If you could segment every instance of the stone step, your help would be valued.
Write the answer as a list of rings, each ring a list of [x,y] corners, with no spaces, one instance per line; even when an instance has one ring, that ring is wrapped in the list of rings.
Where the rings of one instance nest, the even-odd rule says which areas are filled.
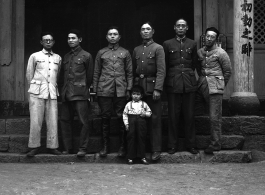
[[[241,135],[245,136],[256,135],[265,135],[265,117],[255,116],[236,116],[232,117],[222,117],[222,134],[227,135]],[[0,134],[20,134],[29,135],[30,121],[29,117],[15,118],[10,118],[0,119]],[[210,125],[208,116],[195,116],[195,126],[197,135],[210,135]],[[89,119],[90,131],[90,135],[100,135],[101,131],[101,124],[102,126],[101,118],[96,117]],[[117,134],[119,133],[117,117],[113,117],[111,121],[111,125],[110,134]],[[168,121],[167,117],[162,117],[162,123],[163,135],[167,135],[168,129]],[[76,134],[79,134],[80,130],[80,124],[76,118],[74,125]],[[180,135],[184,135],[183,129],[183,125],[180,123]],[[43,135],[45,135],[46,125],[44,121],[42,131],[43,129]],[[60,122],[59,124],[59,134],[60,132]]]
[[[28,149],[28,143],[29,135],[0,135],[0,151],[4,152],[15,153],[25,153]],[[223,135],[221,141],[222,145],[222,149],[226,150],[230,149],[230,150],[234,149],[241,150],[244,144],[244,137],[236,135]],[[88,153],[95,153],[100,151],[101,147],[101,136],[90,136],[88,148]],[[205,149],[209,145],[210,141],[210,136],[198,135],[196,138],[196,145],[198,149]],[[120,144],[119,136],[110,136],[110,152],[117,152],[119,148],[119,142]],[[181,137],[178,141],[178,147],[179,151],[185,151],[185,139]],[[167,137],[163,135],[163,141],[162,148],[163,146],[163,151],[167,151]],[[78,151],[78,137],[75,137],[74,142],[74,147],[75,151]],[[146,151],[150,151],[150,144],[149,137],[147,137],[146,144]],[[59,139],[59,146],[60,144],[59,150],[63,151],[63,145],[61,136]],[[42,147],[46,145],[46,137],[42,136],[41,143]]]
[[[121,158],[117,157],[117,153],[108,154],[108,157],[102,158],[97,154],[88,154],[82,158],[77,158],[76,155],[58,155],[60,156],[45,154],[39,154],[34,157],[30,158],[26,157],[26,155],[18,154],[12,153],[14,154],[6,153],[0,153],[0,163],[67,163],[71,164],[84,162],[82,163],[126,163],[125,158]],[[165,163],[163,164],[170,163],[205,163],[209,162],[214,163],[249,163],[252,159],[252,155],[250,151],[224,151],[214,152],[214,155],[205,155],[203,151],[200,151],[200,153],[196,155],[191,154],[187,152],[178,152],[171,155],[167,153],[161,153],[161,159],[156,162],[150,162],[152,163]],[[150,161],[150,153],[147,153],[146,156],[149,161]]]

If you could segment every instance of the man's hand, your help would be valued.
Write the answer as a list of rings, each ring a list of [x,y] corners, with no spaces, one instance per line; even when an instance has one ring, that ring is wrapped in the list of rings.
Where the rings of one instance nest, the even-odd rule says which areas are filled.
[[[126,90],[126,100],[128,101],[130,98],[130,91]]]
[[[129,124],[125,125],[126,132],[127,131],[129,131]]]
[[[161,95],[160,91],[156,90],[154,90],[153,95],[153,100],[159,100]]]

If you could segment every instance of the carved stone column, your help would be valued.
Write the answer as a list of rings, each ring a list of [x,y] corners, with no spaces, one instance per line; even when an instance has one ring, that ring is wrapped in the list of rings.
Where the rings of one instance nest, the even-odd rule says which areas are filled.
[[[260,104],[258,99],[256,93],[254,93],[254,75],[253,71],[254,65],[254,42],[253,44],[254,34],[253,30],[254,22],[253,16],[254,8],[254,0],[234,0],[234,15],[233,44],[234,64],[234,68],[233,72],[234,76],[234,91],[231,96],[229,103],[231,113],[238,115],[251,115],[256,114],[259,109]]]

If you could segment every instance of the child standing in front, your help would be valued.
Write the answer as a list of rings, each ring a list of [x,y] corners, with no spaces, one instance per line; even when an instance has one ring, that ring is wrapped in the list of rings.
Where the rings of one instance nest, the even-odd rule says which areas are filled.
[[[127,152],[128,164],[133,164],[134,159],[136,158],[140,158],[142,163],[146,165],[148,165],[149,164],[145,157],[145,146],[147,130],[146,117],[150,117],[152,113],[147,103],[141,100],[142,97],[144,92],[142,87],[138,85],[134,85],[131,91],[132,93],[132,101],[128,102],[125,107],[123,114],[123,119],[126,129],[127,132],[128,130],[127,137],[127,144],[128,142]]]

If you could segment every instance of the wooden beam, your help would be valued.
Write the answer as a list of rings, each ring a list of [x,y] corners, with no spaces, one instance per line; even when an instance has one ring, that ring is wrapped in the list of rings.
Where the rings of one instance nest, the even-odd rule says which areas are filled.
[[[15,16],[13,16],[15,21],[14,26],[15,32],[14,30],[15,49],[14,53],[15,59],[15,64],[14,62],[15,70],[15,92],[14,96],[16,101],[24,101],[25,74],[24,55],[24,48],[25,28],[25,0],[13,0],[14,2],[14,6],[13,6],[15,14],[12,14]]]
[[[10,65],[12,60],[11,59],[11,47],[12,41],[11,37],[12,27],[12,0],[0,0],[0,28],[1,26],[0,35],[0,65]]]
[[[200,37],[203,33],[203,22],[202,5],[202,0],[194,0],[194,40],[197,41],[197,47],[199,50],[200,46]]]
[[[219,24],[218,26],[218,0],[206,0],[205,2],[206,6],[205,8],[206,12],[205,10],[206,16],[205,16],[206,18],[206,28],[210,27],[214,27],[218,28]]]

